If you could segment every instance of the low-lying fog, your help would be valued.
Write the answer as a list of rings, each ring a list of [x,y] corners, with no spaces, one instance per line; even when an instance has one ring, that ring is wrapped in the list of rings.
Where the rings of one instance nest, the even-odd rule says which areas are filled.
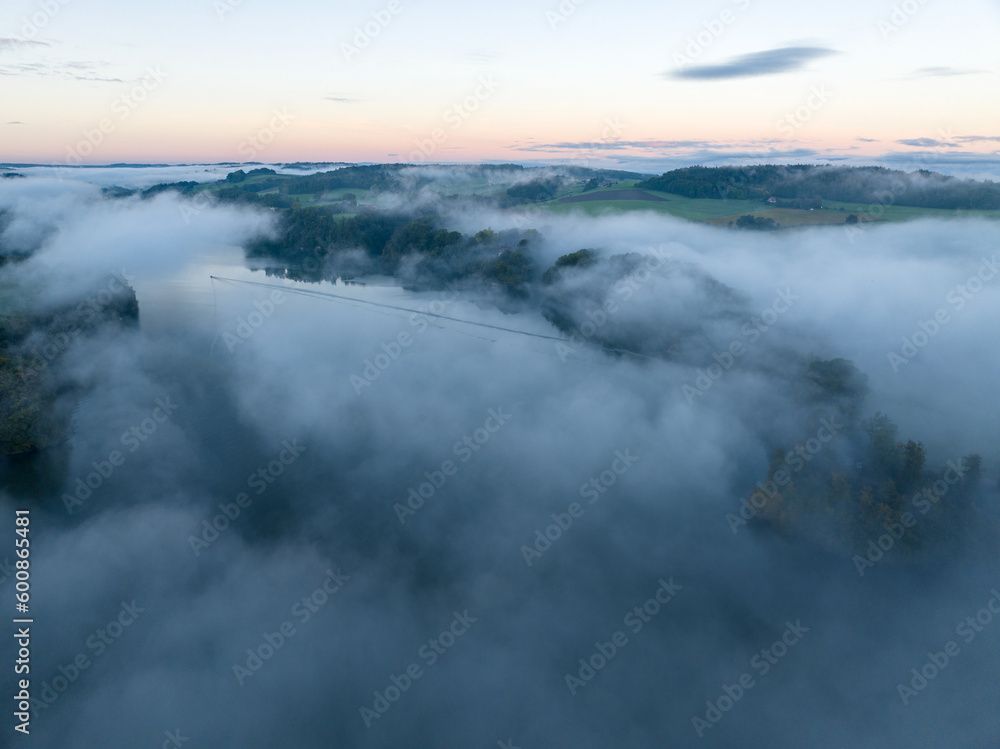
[[[533,308],[507,314],[466,292],[412,292],[388,278],[312,285],[271,278],[244,260],[241,244],[271,224],[271,214],[218,205],[184,218],[177,194],[111,201],[81,182],[34,177],[0,183],[0,207],[13,213],[2,239],[8,248],[38,249],[28,261],[3,267],[2,279],[45,283],[38,305],[73,299],[115,271],[133,279],[140,310],[140,328],[77,341],[58,357],[60,378],[83,387],[58,487],[33,473],[0,492],[3,519],[33,505],[34,691],[61,676],[59,698],[33,715],[36,745],[68,748],[161,746],[169,730],[202,747],[517,747],[984,747],[995,741],[1000,621],[980,627],[967,643],[954,628],[986,606],[1000,582],[997,566],[969,560],[931,566],[881,561],[861,577],[853,561],[752,522],[735,533],[726,518],[766,475],[771,450],[813,437],[781,370],[792,355],[850,359],[870,380],[865,416],[883,410],[899,425],[900,437],[924,442],[930,467],[978,451],[988,480],[997,479],[1000,283],[997,223],[974,220],[924,220],[900,224],[743,234],[650,214],[529,218],[544,238],[535,257],[539,269],[582,247],[606,256],[635,251],[662,261],[610,294],[617,306],[604,324],[642,336],[697,330],[702,345],[673,359],[642,358],[344,300],[348,297],[558,338],[564,337]],[[444,220],[464,233],[526,224],[512,213],[466,210]],[[898,690],[952,639],[962,651],[905,704]],[[703,390],[695,383],[735,340],[748,351]],[[890,359],[943,309],[947,318],[906,363]],[[99,468],[109,474],[82,500],[77,483]],[[719,297],[689,274],[713,279],[731,291]],[[210,276],[274,284],[285,292]],[[90,665],[70,680],[79,653]],[[582,272],[580,288],[601,281]]]

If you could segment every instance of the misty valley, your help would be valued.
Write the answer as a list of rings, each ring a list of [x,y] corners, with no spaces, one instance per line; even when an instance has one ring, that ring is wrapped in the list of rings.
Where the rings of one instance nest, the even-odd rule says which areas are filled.
[[[31,511],[34,601],[31,720],[48,747],[150,745],[150,723],[198,737],[198,746],[495,746],[499,737],[524,746],[981,746],[999,737],[995,723],[1000,506],[997,404],[1000,184],[930,172],[843,166],[686,167],[659,174],[575,166],[254,163],[164,167],[7,168],[0,183],[0,504]],[[88,643],[127,604],[141,613],[95,650]],[[116,721],[89,725],[86,744],[73,738],[81,719],[110,711]]]

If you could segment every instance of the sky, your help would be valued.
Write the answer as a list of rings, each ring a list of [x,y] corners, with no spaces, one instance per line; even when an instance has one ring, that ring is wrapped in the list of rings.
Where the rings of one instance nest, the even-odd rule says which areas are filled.
[[[0,162],[64,164],[338,161],[357,162],[574,161],[653,172],[681,163],[850,160],[989,176],[1000,173],[1000,141],[996,44],[1000,4],[994,0],[933,1],[848,0],[835,4],[764,0],[693,2],[513,0],[488,7],[449,0],[334,3],[311,0],[182,0],[138,6],[118,0],[9,0],[0,15]]]

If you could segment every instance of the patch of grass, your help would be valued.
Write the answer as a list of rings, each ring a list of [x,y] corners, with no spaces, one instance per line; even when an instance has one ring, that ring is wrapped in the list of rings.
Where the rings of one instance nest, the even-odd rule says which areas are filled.
[[[863,222],[866,216],[870,219],[877,218],[887,221],[904,221],[927,217],[952,218],[960,218],[979,217],[993,219],[1000,219],[1000,210],[966,210],[926,208],[890,205],[886,206],[828,201],[824,201],[824,208],[839,212],[842,208],[844,216],[854,212]]]
[[[597,215],[616,214],[640,210],[669,214],[679,218],[695,221],[718,217],[750,213],[761,208],[761,204],[755,201],[737,200],[693,199],[678,195],[655,191],[647,191],[654,195],[665,198],[666,202],[619,200],[581,202],[568,204],[551,201],[537,205],[539,209],[562,214],[581,212],[592,216]],[[615,187],[619,189],[633,189],[635,182],[629,182]]]

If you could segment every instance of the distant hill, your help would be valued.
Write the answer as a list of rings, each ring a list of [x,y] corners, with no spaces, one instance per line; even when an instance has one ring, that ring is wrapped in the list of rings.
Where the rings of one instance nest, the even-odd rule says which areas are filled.
[[[517,164],[468,164],[450,165],[396,163],[392,164],[353,164],[310,174],[281,174],[270,168],[240,169],[230,173],[223,179],[208,183],[191,181],[157,184],[141,191],[117,186],[103,188],[107,198],[125,198],[140,192],[145,199],[166,191],[174,191],[190,197],[204,191],[222,201],[255,204],[276,209],[289,209],[295,207],[323,207],[327,210],[339,210],[343,195],[338,191],[415,193],[427,187],[438,190],[443,198],[476,196],[491,201],[494,207],[510,207],[552,198],[564,186],[575,181],[600,180],[640,180],[651,175],[618,170],[605,170],[574,166],[528,167]],[[285,165],[287,169],[305,170],[313,166],[304,162]],[[511,188],[501,201],[497,199],[507,187]]]
[[[674,170],[639,183],[635,187],[677,194],[690,198],[751,199],[822,200],[843,202],[947,209],[988,210],[1000,209],[1000,183],[958,178],[924,170],[909,173],[880,167],[857,167],[818,165],[757,165],[742,167],[692,167]]]

